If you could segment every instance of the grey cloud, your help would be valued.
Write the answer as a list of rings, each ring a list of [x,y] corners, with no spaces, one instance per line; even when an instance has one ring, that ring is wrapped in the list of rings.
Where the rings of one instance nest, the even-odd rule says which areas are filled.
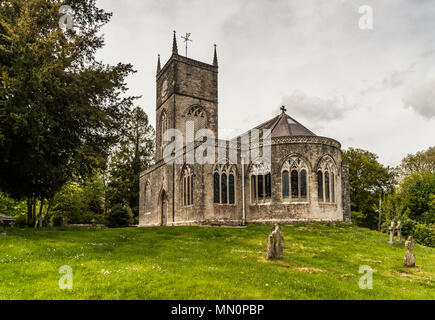
[[[435,117],[435,77],[422,83],[421,85],[414,88],[405,96],[403,100],[406,106],[411,108],[424,117],[429,118]]]
[[[342,119],[347,111],[355,108],[355,106],[349,105],[343,97],[334,97],[326,99],[314,96],[309,96],[303,92],[299,91],[295,91],[291,95],[282,97],[282,104],[287,107],[288,113],[296,118],[307,119],[314,123],[320,123],[327,121]]]

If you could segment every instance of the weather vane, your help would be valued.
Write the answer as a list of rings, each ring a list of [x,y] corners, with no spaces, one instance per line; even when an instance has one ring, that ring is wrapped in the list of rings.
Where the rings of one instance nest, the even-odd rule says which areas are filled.
[[[185,36],[181,36],[182,40],[183,38],[185,43],[186,56],[187,58],[188,45],[189,40],[191,42],[193,42],[193,40],[189,39],[191,35],[191,33],[186,33],[186,35]]]

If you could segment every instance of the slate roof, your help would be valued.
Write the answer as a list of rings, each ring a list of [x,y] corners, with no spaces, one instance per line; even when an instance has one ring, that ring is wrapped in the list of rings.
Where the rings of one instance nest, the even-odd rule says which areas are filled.
[[[255,129],[263,130],[270,129],[272,138],[276,137],[293,136],[316,136],[315,134],[297,121],[288,115],[283,111],[281,114],[266,122],[254,128]]]

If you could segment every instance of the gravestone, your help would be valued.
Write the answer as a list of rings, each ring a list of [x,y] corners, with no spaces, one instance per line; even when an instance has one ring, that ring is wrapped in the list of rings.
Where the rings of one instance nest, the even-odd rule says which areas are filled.
[[[397,235],[397,241],[400,242],[401,242],[401,233],[402,227],[401,222],[399,219],[397,226],[396,225]]]
[[[68,217],[63,217],[65,216],[61,217],[61,227],[65,227],[67,226],[69,221],[67,220],[69,220]]]
[[[405,243],[407,250],[406,256],[404,258],[404,266],[409,267],[415,267],[415,256],[413,252],[414,246],[415,246],[415,242],[412,237],[413,236],[409,236],[408,240]]]
[[[392,221],[389,227],[390,235],[389,240],[389,244],[392,245],[394,244],[394,237],[395,227],[395,223],[396,222]]]
[[[275,259],[281,259],[283,256],[284,238],[283,233],[279,225],[277,223],[272,229],[269,235],[268,241],[267,254],[267,258],[268,260]]]

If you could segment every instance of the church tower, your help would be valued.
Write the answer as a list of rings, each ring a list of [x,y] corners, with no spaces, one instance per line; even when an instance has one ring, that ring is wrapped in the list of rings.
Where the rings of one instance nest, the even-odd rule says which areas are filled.
[[[156,105],[156,162],[162,159],[163,151],[166,143],[163,140],[163,135],[166,130],[174,128],[180,131],[183,135],[184,139],[184,143],[186,143],[186,133],[194,134],[200,129],[206,128],[213,131],[217,140],[218,138],[218,63],[215,45],[213,63],[209,64],[179,55],[176,34],[174,30],[172,55],[165,65],[161,68],[160,55],[158,59],[156,81],[157,92]]]

